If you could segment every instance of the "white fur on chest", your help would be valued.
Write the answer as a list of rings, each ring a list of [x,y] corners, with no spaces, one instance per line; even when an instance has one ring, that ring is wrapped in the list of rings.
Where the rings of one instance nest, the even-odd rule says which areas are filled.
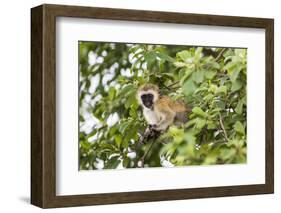
[[[159,118],[155,111],[148,109],[144,108],[143,113],[145,118],[147,122],[147,123],[151,125],[158,124],[160,119]]]

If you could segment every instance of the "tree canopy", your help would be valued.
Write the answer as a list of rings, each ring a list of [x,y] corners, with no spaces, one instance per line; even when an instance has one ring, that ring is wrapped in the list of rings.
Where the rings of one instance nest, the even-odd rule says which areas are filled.
[[[247,50],[235,48],[214,48],[170,45],[132,44],[92,42],[79,42],[79,73],[80,77],[79,86],[79,153],[81,170],[127,168],[140,167],[140,161],[143,161],[145,167],[163,167],[199,165],[246,163],[246,149],[247,145],[246,138],[246,109],[247,103],[246,86]],[[139,86],[145,83],[154,83],[160,88],[161,93],[169,96],[175,100],[184,100],[192,110],[188,115],[188,121],[180,127],[172,126],[156,140],[143,144],[137,143],[147,126],[136,98],[136,92]]]

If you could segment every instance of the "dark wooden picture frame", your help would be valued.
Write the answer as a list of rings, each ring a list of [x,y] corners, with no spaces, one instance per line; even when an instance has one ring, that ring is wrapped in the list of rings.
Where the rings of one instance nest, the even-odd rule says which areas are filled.
[[[37,206],[44,208],[74,206],[106,204],[140,202],[212,197],[246,195],[274,193],[274,19],[240,17],[192,14],[148,11],[117,9],[85,7],[57,5],[42,5],[31,9],[31,203]],[[56,40],[56,17],[64,17],[87,18],[118,20],[171,23],[218,26],[241,27],[265,29],[266,39],[266,55],[265,59],[266,63],[266,117],[265,121],[266,131],[265,141],[266,145],[265,154],[266,158],[265,173],[265,184],[200,188],[186,189],[178,189],[151,191],[129,192],[79,195],[59,196],[56,195],[56,66]]]

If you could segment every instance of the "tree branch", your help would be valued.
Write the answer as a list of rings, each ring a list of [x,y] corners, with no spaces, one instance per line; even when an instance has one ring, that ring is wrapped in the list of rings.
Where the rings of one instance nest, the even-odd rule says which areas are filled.
[[[218,55],[212,57],[214,57],[214,61],[217,62],[220,60],[224,52],[227,51],[227,48],[222,48],[222,49],[218,54]],[[207,63],[204,65],[202,66],[206,69],[208,69],[213,65],[211,63]]]
[[[149,141],[151,141],[151,142],[145,151],[143,155],[139,160],[141,163],[141,164],[142,165],[138,166],[138,162],[137,161],[137,166],[139,167],[144,167],[144,162],[147,155],[154,144],[157,138],[158,138],[160,134],[161,133],[149,127],[145,130],[145,131],[143,136],[141,137],[140,138],[138,144],[144,144]]]
[[[144,165],[145,159],[147,155],[153,146],[156,140],[153,140],[149,145],[145,151],[143,155],[140,159],[141,165],[140,163],[140,167],[144,167]]]
[[[221,128],[223,131],[226,142],[230,141],[229,140],[227,133],[225,129],[221,115],[220,113],[219,116],[219,120]]]

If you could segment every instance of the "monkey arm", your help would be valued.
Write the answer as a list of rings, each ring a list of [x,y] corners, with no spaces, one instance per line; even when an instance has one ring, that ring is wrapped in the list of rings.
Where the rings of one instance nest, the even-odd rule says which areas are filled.
[[[170,108],[171,100],[169,97],[163,96],[155,103],[154,107],[156,114],[158,118],[158,121],[155,128],[158,131],[166,130],[169,126],[173,123],[175,115],[175,112]]]
[[[174,120],[174,115],[175,117],[174,113],[167,111],[163,112],[161,112],[160,118],[161,118],[157,125],[156,125],[155,129],[158,131],[166,130],[173,122]]]

